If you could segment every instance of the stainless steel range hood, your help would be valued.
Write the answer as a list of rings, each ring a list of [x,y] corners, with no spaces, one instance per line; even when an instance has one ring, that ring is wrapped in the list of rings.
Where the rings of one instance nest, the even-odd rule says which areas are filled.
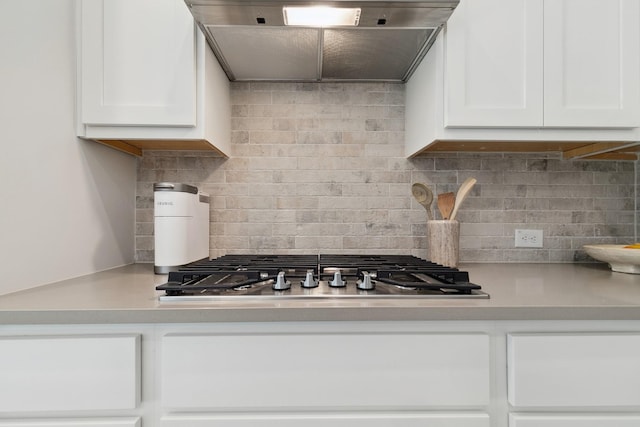
[[[231,81],[388,81],[403,82],[407,81],[434,41],[437,34],[460,0],[422,1],[417,0],[393,1],[327,1],[217,0],[184,0],[204,33],[211,48]],[[359,25],[330,27],[284,26],[283,6],[320,5],[344,8],[360,8]]]

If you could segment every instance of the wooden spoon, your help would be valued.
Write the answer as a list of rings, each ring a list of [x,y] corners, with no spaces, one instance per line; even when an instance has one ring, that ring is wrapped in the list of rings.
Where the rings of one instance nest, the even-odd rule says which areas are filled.
[[[458,190],[457,194],[455,198],[455,205],[452,213],[450,219],[454,220],[458,211],[460,206],[470,191],[477,181],[475,178],[470,177],[463,182]]]
[[[433,221],[433,215],[432,211],[431,206],[433,199],[433,194],[431,190],[425,184],[421,183],[414,183],[412,186],[412,194],[420,204],[424,206],[427,211],[428,219]]]
[[[438,194],[438,198],[437,201],[438,207],[443,219],[446,220],[450,219],[453,210],[456,202],[456,196],[452,191],[447,193],[442,193]]]

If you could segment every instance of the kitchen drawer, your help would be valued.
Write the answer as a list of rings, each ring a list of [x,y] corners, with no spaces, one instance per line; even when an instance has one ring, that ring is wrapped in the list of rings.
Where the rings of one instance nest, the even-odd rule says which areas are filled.
[[[161,427],[298,427],[302,426],[307,427],[409,427],[490,427],[489,415],[483,414],[388,414],[325,414],[266,415],[220,416],[175,416],[162,418]]]
[[[130,409],[136,407],[139,401],[139,389],[140,367],[139,356],[140,339],[138,335],[110,335],[108,336],[38,336],[0,337],[0,412],[21,412]]]
[[[509,427],[636,427],[640,425],[640,416],[634,415],[537,415],[521,415],[511,414],[509,418]]]
[[[290,334],[256,334],[236,335],[214,334],[194,335],[178,334],[164,336],[162,344],[162,401],[165,408],[180,410],[187,409],[276,409],[328,408],[351,409],[374,408],[381,410],[389,408],[462,407],[480,407],[488,404],[490,383],[489,336],[481,334],[361,334],[294,333]]]
[[[562,407],[629,406],[640,405],[640,334],[633,333],[617,334],[585,334],[516,334],[508,336],[508,399],[510,404],[517,407]]]
[[[141,422],[140,418],[97,418],[95,419],[66,419],[62,420],[58,419],[52,420],[43,419],[35,420],[13,420],[0,421],[0,427],[141,427]]]

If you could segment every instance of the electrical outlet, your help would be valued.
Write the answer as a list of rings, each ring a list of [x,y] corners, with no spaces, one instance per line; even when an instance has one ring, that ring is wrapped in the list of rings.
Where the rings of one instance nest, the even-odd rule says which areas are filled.
[[[543,248],[543,230],[535,230],[515,229],[515,247],[522,247]]]

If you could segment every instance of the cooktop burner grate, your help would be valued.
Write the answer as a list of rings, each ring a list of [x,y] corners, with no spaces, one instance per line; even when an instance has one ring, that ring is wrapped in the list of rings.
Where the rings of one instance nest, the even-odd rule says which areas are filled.
[[[479,285],[470,282],[467,272],[433,263],[410,255],[343,255],[324,254],[320,255],[228,255],[214,259],[204,259],[187,265],[169,274],[167,283],[157,286],[157,290],[165,292],[159,298],[164,301],[223,299],[231,296],[283,298],[383,297],[424,298],[452,297],[463,298],[489,298]]]

